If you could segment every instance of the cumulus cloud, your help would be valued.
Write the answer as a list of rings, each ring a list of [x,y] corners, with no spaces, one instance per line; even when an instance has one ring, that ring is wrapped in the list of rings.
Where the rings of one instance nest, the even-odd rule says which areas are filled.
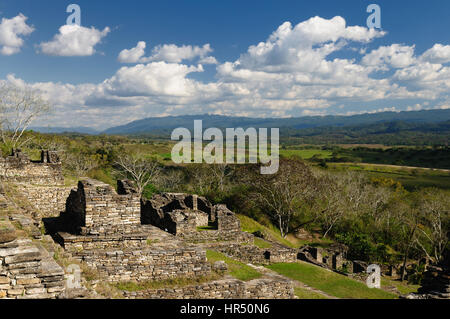
[[[293,70],[315,71],[314,70],[326,72],[327,65],[323,62],[325,57],[338,50],[344,46],[346,41],[368,42],[377,37],[383,36],[384,32],[357,26],[346,26],[346,21],[341,17],[335,17],[331,19],[325,19],[318,17],[314,17],[310,19],[294,26],[289,22],[285,22],[274,32],[270,36],[265,42],[250,46],[247,52],[240,57],[237,66],[242,69],[247,69],[264,71],[269,72],[290,72]]]
[[[96,52],[95,47],[110,31],[109,27],[106,27],[101,31],[93,27],[89,28],[77,25],[64,25],[59,28],[59,33],[55,35],[51,41],[47,42],[43,42],[38,45],[42,53],[55,56],[91,56]]]
[[[217,61],[214,57],[207,55],[213,51],[210,44],[206,44],[201,47],[197,46],[187,45],[178,46],[174,44],[169,44],[159,45],[153,48],[151,56],[147,57],[144,57],[146,45],[146,41],[139,41],[136,47],[122,50],[119,54],[118,60],[123,63],[142,63],[163,61],[171,63],[180,63],[186,60],[193,60],[198,58],[200,63],[207,64],[217,64]]]
[[[426,62],[441,64],[450,62],[450,45],[435,44],[432,48],[426,51],[421,57],[422,60]]]
[[[410,110],[422,108],[444,108],[450,106],[450,66],[446,66],[448,45],[437,44],[420,55],[416,55],[414,45],[393,44],[376,48],[369,52],[359,49],[376,38],[383,36],[384,32],[357,26],[348,26],[343,18],[337,17],[330,19],[315,17],[295,25],[289,22],[282,23],[265,41],[251,45],[235,61],[226,61],[220,64],[211,55],[212,49],[208,43],[202,46],[164,44],[153,47],[149,54],[144,54],[147,44],[143,41],[138,42],[135,47],[121,51],[118,57],[119,62],[135,64],[121,67],[114,75],[97,84],[89,83],[75,85],[49,82],[29,84],[45,93],[59,109],[59,123],[76,117],[80,124],[103,128],[150,116],[212,113],[216,114],[267,117],[282,117],[306,115],[320,115],[346,111],[348,105],[359,105],[353,113]],[[203,72],[202,64],[217,64],[214,80],[203,82],[196,79],[193,74]],[[350,49],[357,58],[334,58],[332,53]],[[25,82],[10,75],[6,81]],[[374,75],[374,71],[391,71],[380,73]]]
[[[34,28],[26,23],[27,17],[22,14],[17,15],[17,16],[10,19],[2,18],[0,25],[0,53],[3,55],[11,55],[19,52],[24,43],[24,41],[21,36],[25,36],[31,34],[34,30]]]
[[[185,77],[190,73],[195,72],[203,72],[202,66],[189,66],[181,64],[160,62],[153,62],[145,65],[141,64],[131,67],[122,67],[114,76],[103,83],[103,87],[111,93],[121,96],[136,96],[157,95],[180,96],[187,96],[193,94],[193,81]]]
[[[414,46],[406,46],[398,44],[393,44],[389,46],[383,46],[370,52],[370,53],[364,56],[361,62],[366,65],[371,66],[378,70],[389,70],[390,67],[397,68],[404,68],[414,63],[415,62],[414,51]]]
[[[129,49],[125,49],[120,52],[118,58],[119,62],[124,63],[138,63],[144,55],[145,54],[146,42],[144,41],[139,41],[136,46],[136,47]]]

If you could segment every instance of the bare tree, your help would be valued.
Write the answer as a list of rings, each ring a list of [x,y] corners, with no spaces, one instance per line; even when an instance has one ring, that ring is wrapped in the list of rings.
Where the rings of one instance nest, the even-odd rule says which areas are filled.
[[[206,195],[212,191],[217,189],[216,177],[212,169],[209,164],[193,164],[188,167],[188,175],[190,176],[191,182],[190,182],[193,193],[194,192],[201,195]]]
[[[406,265],[409,254],[412,248],[414,248],[414,244],[416,240],[421,221],[420,211],[415,208],[417,207],[412,207],[403,202],[399,201],[397,205],[397,217],[401,222],[401,242],[403,257],[403,262],[400,279],[402,282],[405,278],[406,272]]]
[[[323,237],[326,237],[332,229],[344,216],[347,210],[345,203],[345,198],[342,187],[344,179],[328,174],[319,179],[319,199],[316,204],[320,207],[316,210],[318,214],[317,218],[322,221],[324,228],[324,232]]]
[[[449,243],[449,234],[450,202],[448,194],[445,193],[436,189],[428,189],[423,191],[420,197],[419,209],[424,218],[427,225],[420,225],[418,228],[419,234],[415,240],[417,246],[425,253],[426,257],[436,263],[437,263],[442,259],[444,252]]]
[[[289,232],[291,221],[295,214],[299,213],[302,207],[312,200],[316,192],[315,185],[315,179],[309,167],[302,162],[295,160],[284,159],[280,161],[280,167],[277,173],[272,175],[262,175],[255,171],[251,180],[254,190],[253,195],[263,208],[266,208],[273,219],[277,221],[281,235],[285,238]]]
[[[139,153],[135,154],[127,154],[119,155],[115,163],[119,169],[126,177],[131,179],[135,184],[138,192],[141,196],[146,186],[150,184],[155,182],[160,177],[161,173],[161,167],[158,161],[152,158],[147,158],[143,153]]]
[[[63,158],[62,162],[64,166],[75,173],[79,177],[83,177],[91,170],[99,166],[99,160],[94,156],[81,153],[70,153],[66,151],[60,153],[62,158]]]
[[[35,119],[49,112],[50,110],[50,105],[38,92],[29,88],[22,88],[7,84],[0,88],[0,132],[3,143],[13,149],[20,147],[29,141],[29,139],[23,140],[24,133]]]
[[[181,188],[184,180],[185,180],[185,176],[183,171],[178,169],[166,169],[161,177],[158,181],[161,188],[167,191],[171,192],[175,192],[180,191]]]
[[[228,164],[224,163],[223,164],[219,164],[209,165],[210,166],[212,175],[215,177],[215,182],[217,187],[219,191],[224,191],[226,183],[227,178],[231,176],[233,172],[233,171],[232,167]]]
[[[342,174],[319,173],[318,182],[318,192],[315,211],[317,215],[317,219],[322,222],[324,231],[323,237],[326,237],[339,222],[351,214],[356,215],[367,208],[367,195],[366,182],[362,175],[354,172],[347,172]]]

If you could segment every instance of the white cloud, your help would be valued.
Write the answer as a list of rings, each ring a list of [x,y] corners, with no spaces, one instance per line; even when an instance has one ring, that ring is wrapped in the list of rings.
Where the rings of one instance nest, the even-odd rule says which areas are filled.
[[[450,45],[435,44],[432,48],[428,50],[421,56],[421,60],[427,62],[441,64],[450,62]]]
[[[109,27],[105,27],[103,31],[98,30],[94,27],[88,28],[76,25],[64,25],[59,28],[59,33],[55,35],[51,41],[47,42],[43,42],[39,44],[39,48],[44,54],[56,56],[91,56],[96,52],[94,47],[110,32]]]
[[[209,44],[200,46],[165,44],[154,47],[147,57],[145,51],[147,44],[142,40],[133,48],[120,51],[118,58],[119,62],[135,64],[122,67],[112,76],[97,84],[89,83],[75,85],[49,82],[29,84],[40,90],[53,101],[59,112],[53,116],[61,124],[69,122],[67,126],[73,126],[71,119],[77,118],[77,125],[108,127],[151,116],[211,113],[218,114],[263,117],[273,116],[280,117],[329,114],[337,110],[344,113],[349,105],[361,105],[352,113],[369,112],[396,111],[408,109],[448,107],[450,99],[450,67],[445,65],[447,46],[436,45],[420,56],[415,56],[414,45],[393,44],[376,48],[368,53],[358,48],[385,33],[357,26],[348,26],[341,16],[330,19],[315,17],[296,25],[286,22],[277,28],[265,41],[251,45],[234,61],[227,61],[217,65],[215,79],[208,82],[198,81],[192,75],[203,71],[202,64],[218,62],[211,55],[212,49]],[[360,53],[361,59],[332,58],[332,53],[350,49],[354,55]],[[21,79],[9,76],[7,80],[26,85]],[[389,72],[373,74],[375,70],[385,70]]]
[[[166,44],[157,46],[152,50],[152,55],[146,61],[164,61],[174,63],[179,63],[185,60],[191,60],[197,57],[204,58],[212,51],[210,44],[203,45],[203,47],[187,45],[179,46],[172,44]]]
[[[119,62],[124,63],[138,63],[145,53],[146,43],[145,41],[139,41],[136,46],[136,47],[129,49],[130,50],[125,49],[121,51],[118,57]]]
[[[186,78],[189,73],[203,71],[201,65],[197,67],[180,64],[161,62],[153,62],[145,65],[141,64],[131,67],[122,67],[114,76],[103,83],[103,87],[110,93],[121,96],[138,96],[157,95],[180,96],[188,96],[194,93],[195,88],[194,81]]]
[[[28,18],[22,14],[20,14],[15,17],[10,19],[2,18],[0,25],[0,53],[4,55],[11,55],[19,52],[24,43],[23,39],[19,36],[25,36],[30,34],[35,30],[32,26],[27,25],[26,21]]]
[[[397,44],[393,44],[390,46],[383,46],[376,49],[372,51],[368,54],[363,57],[362,61],[363,65],[372,66],[377,70],[387,70],[391,67],[396,68],[404,68],[414,63],[415,62],[414,53],[414,46],[405,46]]]
[[[172,63],[180,63],[186,60],[193,60],[198,58],[200,63],[207,64],[217,64],[217,61],[214,57],[207,55],[213,51],[210,44],[206,44],[201,47],[197,46],[186,45],[178,46],[174,44],[169,44],[159,45],[153,48],[151,56],[147,57],[144,57],[146,45],[146,41],[139,41],[136,47],[122,50],[119,54],[118,60],[123,63],[142,63],[162,61]]]
[[[313,71],[322,72],[326,72],[327,65],[323,59],[327,56],[343,47],[347,41],[368,42],[377,37],[384,36],[383,32],[356,26],[346,26],[345,20],[341,17],[335,17],[331,19],[325,19],[318,17],[314,17],[293,27],[290,22],[285,22],[268,38],[266,42],[261,42],[257,45],[250,46],[247,52],[240,57],[238,67],[243,69],[262,70],[269,72],[290,72],[294,70],[310,72]]]

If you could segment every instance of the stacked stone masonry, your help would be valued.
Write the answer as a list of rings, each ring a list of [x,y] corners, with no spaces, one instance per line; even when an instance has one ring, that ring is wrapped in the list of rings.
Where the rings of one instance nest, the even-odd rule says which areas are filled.
[[[35,207],[35,212],[41,217],[46,217],[57,216],[61,212],[65,210],[66,201],[71,191],[71,187],[58,186],[46,185],[33,185],[22,183],[17,184],[19,192],[29,200],[27,201]]]
[[[71,227],[71,231],[80,233],[84,235],[101,235],[110,234],[131,233],[135,232],[135,228],[141,224],[140,218],[140,199],[138,194],[123,187],[123,181],[118,181],[119,185],[118,189],[124,191],[120,195],[110,185],[91,179],[79,181],[77,190],[72,190],[66,202],[66,210],[63,216]]]
[[[56,153],[47,151],[42,151],[41,160],[39,161],[31,161],[25,154],[18,150],[17,150],[12,153],[12,155],[5,158],[0,158],[0,174],[5,181],[20,182],[24,182],[39,185],[60,185],[64,184],[64,179],[62,173],[62,166]]]
[[[29,299],[34,298],[56,298],[65,288],[64,275],[64,271],[49,255],[47,251],[40,246],[32,243],[31,240],[21,239],[16,239],[12,241],[0,243],[0,298],[22,299],[25,298]]]
[[[213,205],[205,198],[200,196],[180,193],[165,193],[161,195],[155,195],[152,199],[142,202],[141,216],[143,224],[151,224],[182,238],[186,241],[193,242],[228,241],[236,241],[245,243],[249,243],[253,241],[253,236],[241,231],[240,222],[236,215],[224,205]],[[208,225],[210,229],[203,231],[197,228]]]
[[[276,277],[267,278],[257,279],[246,282],[234,279],[229,279],[216,281],[199,285],[193,285],[184,287],[176,288],[155,289],[135,292],[123,292],[124,298],[137,299],[192,299],[290,299],[295,298],[291,281]]]

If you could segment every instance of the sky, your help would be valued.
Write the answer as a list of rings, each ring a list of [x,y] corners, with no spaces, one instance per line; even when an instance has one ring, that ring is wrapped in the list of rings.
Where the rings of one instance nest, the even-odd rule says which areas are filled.
[[[330,1],[246,0],[127,1],[79,0],[0,0],[0,85],[9,84],[36,90],[52,103],[52,113],[35,121],[34,126],[76,127],[81,126],[103,129],[147,117],[193,114],[215,114],[256,117],[291,117],[334,114],[345,115],[373,112],[450,108],[450,0],[408,1],[360,0]],[[381,14],[381,27],[368,27],[368,4],[378,4]],[[65,11],[71,3],[80,7],[80,25],[66,24],[70,14]]]

